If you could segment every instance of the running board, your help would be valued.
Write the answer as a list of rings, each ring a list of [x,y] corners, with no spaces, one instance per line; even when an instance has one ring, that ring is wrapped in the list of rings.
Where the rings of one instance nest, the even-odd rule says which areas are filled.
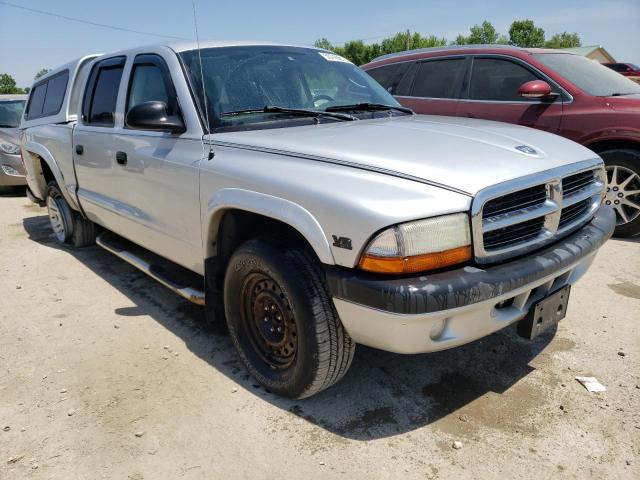
[[[96,238],[97,245],[117,256],[184,298],[198,305],[205,305],[204,281],[203,277],[160,256],[143,248],[112,232],[105,231]]]

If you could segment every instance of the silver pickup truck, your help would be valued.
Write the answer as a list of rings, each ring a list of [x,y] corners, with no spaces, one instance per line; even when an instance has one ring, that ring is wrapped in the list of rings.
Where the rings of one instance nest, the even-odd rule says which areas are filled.
[[[22,122],[21,147],[32,201],[47,206],[52,229],[58,240],[76,247],[99,244],[191,301],[205,306],[208,321],[226,321],[237,351],[250,373],[267,389],[289,397],[308,397],[332,385],[348,371],[357,343],[399,353],[431,352],[462,345],[515,323],[520,334],[531,339],[565,316],[570,287],[590,266],[599,247],[610,237],[616,223],[613,211],[602,205],[605,177],[602,161],[592,151],[561,137],[518,126],[479,120],[414,115],[354,64],[328,51],[297,46],[242,43],[171,43],[85,57],[54,70],[34,83]]]

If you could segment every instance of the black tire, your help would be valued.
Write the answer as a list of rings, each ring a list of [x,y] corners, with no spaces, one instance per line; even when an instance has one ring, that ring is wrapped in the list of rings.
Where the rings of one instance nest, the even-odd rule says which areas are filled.
[[[273,393],[292,398],[309,397],[329,387],[342,378],[350,366],[355,350],[355,344],[344,329],[326,289],[323,273],[319,262],[312,253],[303,247],[280,248],[276,242],[255,238],[245,243],[233,254],[226,271],[224,289],[225,308],[228,327],[235,346],[243,363],[254,378]],[[269,325],[282,327],[282,334],[275,333]],[[285,343],[280,343],[280,335]]]
[[[603,159],[608,170],[615,166],[622,167],[635,173],[639,180],[634,180],[627,186],[629,190],[640,190],[640,150],[628,149],[610,149],[598,153]],[[618,237],[628,237],[640,233],[640,214],[626,223],[619,223],[625,221],[621,219],[620,212],[616,211],[616,215],[618,223],[615,230],[614,235]],[[613,197],[609,198],[609,194],[614,192],[607,191],[608,195],[605,201],[610,203],[612,207],[616,207],[613,202],[617,199]],[[636,194],[630,197],[634,203],[640,205],[640,194]],[[611,172],[608,172],[608,179],[611,180]],[[607,188],[612,188],[610,183]]]
[[[92,222],[84,218],[70,207],[64,197],[56,181],[51,181],[48,185],[46,200],[51,224],[57,239],[62,243],[71,245],[75,247],[83,247],[95,244],[96,232],[96,225]],[[57,210],[57,214],[60,220],[60,228],[55,227],[52,217],[52,206]]]

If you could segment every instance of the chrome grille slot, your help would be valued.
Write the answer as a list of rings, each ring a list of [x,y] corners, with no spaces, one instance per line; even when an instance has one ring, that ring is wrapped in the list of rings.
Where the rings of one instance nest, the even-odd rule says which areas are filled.
[[[547,197],[545,185],[538,185],[533,187],[496,198],[487,202],[484,207],[483,212],[483,218],[487,218],[498,215],[537,205],[544,203]]]
[[[489,251],[501,248],[505,245],[509,245],[529,240],[538,236],[544,225],[544,217],[539,217],[521,223],[484,233],[484,246],[485,250]]]
[[[606,179],[601,163],[598,160],[583,162],[583,166],[573,164],[485,189],[478,194],[472,206],[472,221],[475,256],[478,263],[489,263],[519,255],[546,245],[555,241],[585,224],[593,215],[600,205]]]
[[[560,230],[575,220],[585,213],[589,208],[592,199],[587,199],[574,204],[562,209],[559,225]]]

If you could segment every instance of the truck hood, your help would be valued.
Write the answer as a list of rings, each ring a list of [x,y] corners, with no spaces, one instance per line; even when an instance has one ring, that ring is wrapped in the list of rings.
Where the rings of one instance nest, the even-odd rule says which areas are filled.
[[[218,145],[292,155],[317,161],[327,161],[411,178],[472,195],[485,187],[556,167],[593,158],[595,154],[582,146],[559,136],[520,126],[484,120],[437,116],[415,115],[411,116],[324,124],[309,126],[211,134],[208,138],[214,145]]]

